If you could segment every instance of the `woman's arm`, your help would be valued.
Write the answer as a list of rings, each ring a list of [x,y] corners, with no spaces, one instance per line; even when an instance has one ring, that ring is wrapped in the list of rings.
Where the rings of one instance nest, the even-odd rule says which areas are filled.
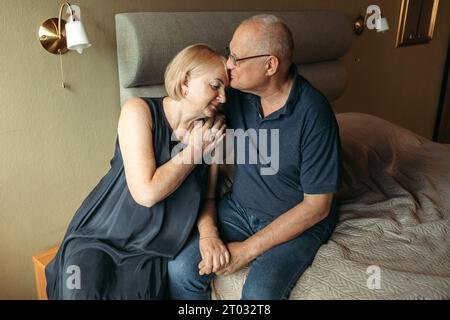
[[[195,167],[194,155],[196,154],[193,144],[188,144],[188,146],[169,161],[157,168],[154,153],[152,137],[152,127],[153,123],[150,111],[146,102],[139,98],[134,98],[127,101],[122,108],[118,126],[119,143],[121,148],[125,171],[126,180],[131,194],[135,201],[143,206],[150,207],[164,199],[177,189]],[[181,161],[185,156],[191,156],[190,161]]]
[[[199,232],[199,246],[202,260],[199,264],[199,274],[208,274],[212,272],[216,272],[224,267],[229,263],[230,255],[226,247],[220,238],[217,226],[216,217],[216,205],[215,200],[216,188],[218,177],[218,164],[212,164],[210,167],[207,192],[203,206],[197,224]]]
[[[209,169],[208,186],[205,198],[200,216],[199,216],[197,224],[200,236],[200,239],[208,237],[213,238],[219,238],[219,233],[217,228],[216,219],[216,204],[215,199],[216,189],[218,174],[218,164],[212,164]]]

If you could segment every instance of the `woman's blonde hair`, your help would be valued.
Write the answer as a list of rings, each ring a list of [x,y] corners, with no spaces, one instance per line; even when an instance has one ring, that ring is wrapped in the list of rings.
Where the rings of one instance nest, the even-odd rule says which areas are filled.
[[[200,76],[205,74],[211,66],[213,66],[218,63],[222,63],[226,72],[226,59],[218,53],[205,44],[195,44],[187,47],[180,51],[167,66],[165,73],[165,88],[169,97],[175,100],[180,100],[183,98],[182,85],[186,78]]]

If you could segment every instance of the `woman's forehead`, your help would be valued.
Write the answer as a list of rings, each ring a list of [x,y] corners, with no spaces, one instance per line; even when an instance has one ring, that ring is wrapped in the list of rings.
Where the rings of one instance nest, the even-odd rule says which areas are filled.
[[[227,71],[226,66],[222,63],[217,63],[209,65],[205,68],[205,72],[204,76],[210,78],[217,78],[223,81],[227,78]]]

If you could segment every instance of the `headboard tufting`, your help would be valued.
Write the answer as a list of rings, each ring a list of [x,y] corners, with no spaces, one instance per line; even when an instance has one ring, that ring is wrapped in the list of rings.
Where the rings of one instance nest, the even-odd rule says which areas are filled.
[[[194,43],[205,43],[225,55],[225,49],[232,37],[233,32],[242,20],[260,12],[145,12],[141,13],[121,13],[116,15],[116,32],[121,104],[133,96],[160,96],[165,94],[163,79],[165,68],[178,51],[187,46]],[[294,61],[299,67],[299,72],[326,95],[331,102],[340,96],[345,88],[347,75],[345,67],[338,59],[344,55],[350,48],[353,35],[350,22],[344,14],[330,11],[293,11],[289,12],[271,12],[284,20],[293,33],[295,44]]]

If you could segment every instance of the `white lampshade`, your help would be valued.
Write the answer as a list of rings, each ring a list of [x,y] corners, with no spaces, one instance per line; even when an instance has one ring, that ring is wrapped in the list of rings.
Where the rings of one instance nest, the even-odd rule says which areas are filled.
[[[378,33],[379,32],[384,32],[388,30],[389,30],[389,25],[387,20],[388,19],[384,17],[382,18],[376,19],[375,23],[375,27]]]
[[[85,48],[87,48],[91,46],[82,23],[79,21],[68,21],[65,26],[67,42],[67,48],[70,50],[75,50],[81,54]]]

